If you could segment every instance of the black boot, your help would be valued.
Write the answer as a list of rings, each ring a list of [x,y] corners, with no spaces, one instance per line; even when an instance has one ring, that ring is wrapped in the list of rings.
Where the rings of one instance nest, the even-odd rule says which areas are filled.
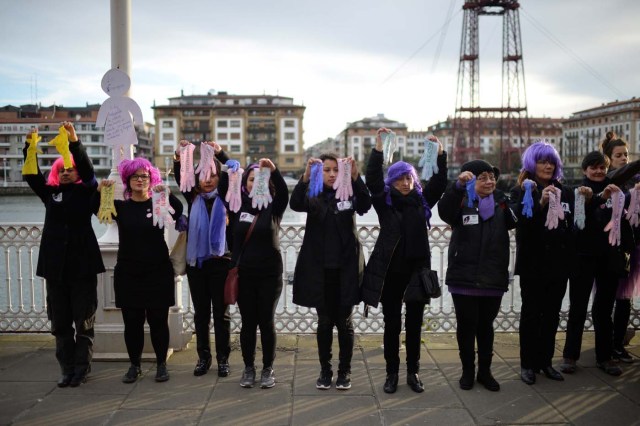
[[[464,390],[469,390],[473,388],[475,380],[475,364],[470,364],[472,365],[463,366],[463,370],[462,375],[459,381],[460,388]]]
[[[492,375],[490,367],[491,367],[491,358],[486,359],[479,359],[479,365],[477,377],[477,381],[481,384],[488,390],[496,392],[500,390],[500,386],[498,382],[494,378]]]
[[[200,358],[197,362],[197,364],[193,372],[194,376],[201,376],[207,373],[211,366],[212,362],[212,357],[207,357],[209,358]]]
[[[387,374],[385,383],[383,389],[385,393],[395,393],[397,389],[399,376],[398,378],[398,373],[389,373],[391,374]]]

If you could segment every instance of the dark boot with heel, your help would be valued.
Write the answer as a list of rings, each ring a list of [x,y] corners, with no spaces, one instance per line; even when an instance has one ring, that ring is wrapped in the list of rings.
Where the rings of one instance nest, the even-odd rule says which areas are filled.
[[[492,375],[491,370],[491,358],[479,359],[479,366],[478,370],[477,379],[478,383],[482,384],[487,390],[491,391],[496,392],[500,390],[500,386],[499,384]]]

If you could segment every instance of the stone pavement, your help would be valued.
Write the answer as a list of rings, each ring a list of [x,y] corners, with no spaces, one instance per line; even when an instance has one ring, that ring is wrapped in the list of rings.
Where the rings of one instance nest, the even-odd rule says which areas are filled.
[[[421,377],[427,389],[423,394],[415,394],[406,386],[404,370],[397,393],[389,396],[382,391],[385,375],[380,335],[361,335],[357,337],[352,370],[353,387],[346,391],[316,389],[314,384],[319,372],[314,335],[280,335],[275,366],[277,385],[271,389],[244,389],[238,385],[242,364],[236,334],[231,359],[232,375],[226,378],[218,378],[213,368],[206,376],[194,377],[192,373],[196,358],[193,342],[187,350],[173,354],[168,363],[172,379],[164,384],[154,382],[155,364],[143,363],[145,376],[133,385],[122,384],[120,378],[129,366],[123,362],[95,362],[88,382],[76,388],[57,388],[58,368],[55,358],[53,338],[47,335],[0,335],[0,424],[88,425],[144,424],[163,425],[204,424],[301,425],[340,424],[361,425],[432,424],[436,425],[513,424],[640,425],[640,359],[630,365],[622,365],[625,374],[617,378],[608,376],[594,367],[593,333],[585,333],[583,357],[578,372],[562,382],[552,382],[540,374],[536,385],[528,386],[519,380],[519,350],[517,334],[497,333],[493,373],[502,386],[501,392],[490,392],[477,384],[471,391],[464,391],[459,388],[460,367],[454,334],[424,334]],[[628,350],[640,357],[640,337],[635,337]],[[558,347],[564,343],[564,334],[558,334]]]

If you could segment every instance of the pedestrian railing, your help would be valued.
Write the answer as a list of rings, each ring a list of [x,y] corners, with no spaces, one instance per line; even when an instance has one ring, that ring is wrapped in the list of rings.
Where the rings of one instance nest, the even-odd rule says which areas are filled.
[[[0,257],[0,332],[50,332],[50,325],[47,316],[45,280],[35,276],[40,241],[43,227],[41,223],[0,224],[0,243],[2,250]],[[276,327],[279,333],[313,333],[317,329],[315,310],[292,304],[292,282],[295,262],[302,243],[305,228],[303,223],[287,223],[280,227],[280,246],[284,264],[283,290],[276,312]],[[437,270],[443,289],[443,297],[434,300],[425,310],[424,326],[427,331],[442,332],[455,331],[456,321],[451,296],[444,285],[447,262],[447,253],[452,229],[445,225],[434,225],[429,232],[433,269]],[[519,324],[520,300],[518,278],[512,275],[515,253],[515,238],[511,233],[511,269],[509,290],[503,298],[501,308],[494,325],[497,331],[517,331]],[[381,308],[370,309],[368,317],[364,318],[364,307],[361,303],[354,314],[356,330],[363,333],[378,333],[383,331],[383,322]],[[177,304],[183,311],[183,330],[194,330],[192,304],[187,285],[178,285]],[[367,259],[374,246],[379,233],[379,226],[375,224],[358,225],[357,231]],[[240,330],[241,320],[237,306],[231,306],[232,330],[236,332]],[[631,323],[633,328],[640,329],[640,307],[637,300],[632,310]],[[568,290],[562,308],[559,328],[565,330],[568,312]],[[585,328],[592,329],[590,308]],[[186,280],[185,276],[177,280]]]

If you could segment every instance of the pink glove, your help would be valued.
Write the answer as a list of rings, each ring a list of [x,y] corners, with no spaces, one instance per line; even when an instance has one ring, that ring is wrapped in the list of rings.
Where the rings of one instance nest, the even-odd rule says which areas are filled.
[[[195,150],[195,146],[190,143],[188,145],[179,147],[180,153],[180,161],[181,165],[180,170],[180,192],[189,192],[195,185],[195,174],[193,164],[193,151]]]
[[[225,199],[229,206],[229,210],[236,213],[240,210],[241,206],[241,186],[242,176],[245,169],[240,168],[236,171],[228,170],[229,181],[229,185],[227,193]]]
[[[153,225],[163,229],[165,224],[173,224],[174,221],[170,213],[176,213],[169,203],[169,192],[167,188],[157,191],[154,189],[152,196],[152,209]]]
[[[564,212],[560,201],[561,197],[561,190],[555,187],[549,191],[549,206],[546,220],[545,225],[548,229],[557,229],[559,221],[564,219]]]
[[[260,210],[267,207],[272,201],[272,197],[269,190],[269,183],[271,171],[268,167],[261,167],[255,171],[255,177],[252,189],[249,196],[252,200],[252,207],[257,208]]]
[[[199,181],[208,181],[213,173],[214,176],[217,172],[216,165],[214,160],[215,156],[215,152],[213,147],[204,142],[200,146],[200,156],[201,158],[197,168],[196,167],[195,173],[199,173]]]
[[[629,208],[626,215],[626,218],[630,223],[633,227],[638,227],[640,224],[640,195],[639,191],[634,188],[629,190],[630,197],[630,201]]]
[[[624,211],[625,196],[622,191],[612,192],[611,198],[612,202],[612,212],[611,219],[604,229],[605,232],[609,231],[609,244],[612,246],[619,246],[621,243],[621,218]]]
[[[343,158],[338,160],[338,175],[334,183],[333,187],[336,191],[336,198],[342,201],[348,200],[353,194],[352,184],[351,179],[351,161],[347,158]]]

